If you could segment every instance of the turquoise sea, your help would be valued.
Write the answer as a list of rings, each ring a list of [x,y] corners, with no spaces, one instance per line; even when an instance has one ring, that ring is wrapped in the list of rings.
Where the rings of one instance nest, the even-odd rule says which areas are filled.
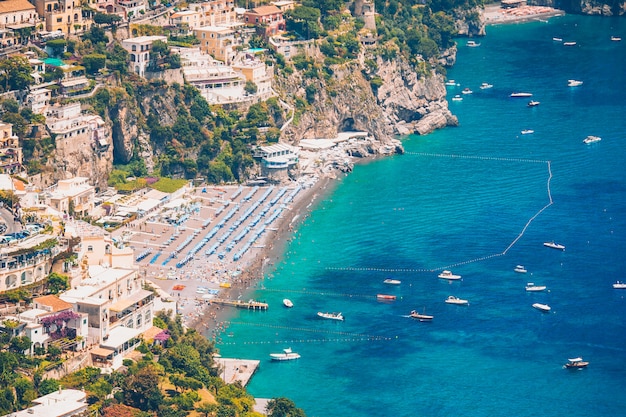
[[[406,154],[362,164],[338,183],[294,234],[283,258],[254,294],[271,305],[267,313],[237,312],[218,345],[223,356],[261,359],[261,365],[248,387],[255,397],[289,397],[311,417],[434,416],[626,416],[626,290],[614,290],[611,284],[626,279],[626,19],[566,16],[542,22],[490,27],[478,48],[464,47],[466,39],[459,39],[458,60],[447,76],[461,85],[447,88],[451,98],[467,86],[474,91],[461,102],[449,102],[461,126],[405,139]],[[270,362],[269,354],[288,347],[301,354],[301,359],[283,363]],[[589,368],[579,371],[562,369],[567,359],[577,355],[590,362]],[[318,311],[343,312],[346,322],[326,321],[315,316]],[[464,276],[461,281],[449,283],[436,277],[444,267]],[[541,105],[527,108],[528,99],[509,98],[514,91],[532,92]],[[406,316],[414,309],[436,316],[431,323],[421,323]],[[449,294],[470,300],[467,308],[443,303]],[[547,286],[547,291],[535,294],[524,291],[527,281]],[[543,242],[554,240],[567,246],[564,252],[543,247]],[[375,297],[379,293],[397,295],[396,302],[380,303]],[[549,304],[553,311],[544,314],[530,306],[537,302]],[[603,138],[590,146],[582,142],[588,134]],[[386,286],[382,281],[389,277],[403,281],[400,286]],[[581,87],[567,87],[568,78],[584,81]],[[516,264],[524,264],[528,274],[514,273]],[[282,298],[292,299],[293,309],[282,307]],[[568,48],[552,37],[578,43]],[[492,89],[479,90],[482,81],[494,84]],[[611,35],[624,37],[623,42],[610,42]],[[523,129],[533,129],[535,134],[521,135]]]

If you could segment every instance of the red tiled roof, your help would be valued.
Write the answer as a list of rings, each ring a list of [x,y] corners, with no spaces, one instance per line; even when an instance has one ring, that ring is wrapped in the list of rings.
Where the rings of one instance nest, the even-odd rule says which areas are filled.
[[[262,6],[254,8],[250,11],[254,14],[260,15],[261,16],[270,15],[278,13],[282,13],[282,12],[279,8],[274,5],[265,5],[267,6]]]
[[[54,295],[47,295],[45,296],[38,297],[32,300],[40,305],[51,307],[53,312],[55,312],[72,308],[72,304],[66,302]]]

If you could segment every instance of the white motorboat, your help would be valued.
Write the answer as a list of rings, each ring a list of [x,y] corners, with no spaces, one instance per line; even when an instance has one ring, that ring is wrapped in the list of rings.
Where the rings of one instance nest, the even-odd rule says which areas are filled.
[[[583,141],[584,142],[582,143],[589,144],[601,141],[601,139],[600,137],[589,135],[591,136],[587,136]]]
[[[618,42],[622,40],[622,38],[617,36],[611,36],[611,41]]]
[[[512,98],[523,98],[532,97],[532,93],[524,92],[514,92],[510,94],[511,99]]]
[[[284,348],[282,353],[272,353],[270,354],[271,360],[276,361],[285,361],[298,359],[301,357],[299,354],[292,351],[290,347],[285,349]]]
[[[452,99],[452,101],[461,101],[464,99],[459,95],[455,95]]]
[[[322,318],[327,319],[340,321],[344,321],[344,317],[341,312],[337,313],[328,313],[318,312],[317,315]]]
[[[556,42],[562,42],[563,40],[562,38],[554,37],[551,39]]]
[[[452,272],[448,270],[443,270],[438,276],[438,278],[450,280],[457,280],[461,279],[461,275],[456,275],[452,273]]]
[[[547,288],[546,286],[536,285],[534,283],[530,282],[526,284],[526,291],[531,292],[538,292],[543,291]]]
[[[579,86],[583,84],[583,81],[576,80],[572,79],[568,80],[568,86],[571,87],[575,87]]]
[[[564,364],[564,368],[571,369],[581,369],[587,367],[589,364],[589,362],[583,361],[582,357],[576,357],[578,358],[574,358],[568,359],[568,363]]]
[[[468,40],[470,41],[467,41],[466,45],[469,47],[476,47],[480,46],[480,43],[478,43],[472,40]]]
[[[447,86],[457,86],[457,84],[455,80],[449,80],[444,84]]]
[[[522,130],[521,133],[523,135],[533,134],[534,132],[534,130],[528,129],[524,129],[526,130]]]
[[[469,305],[469,301],[464,299],[461,299],[457,297],[450,295],[445,301],[445,303],[459,305]]]
[[[545,242],[542,244],[546,247],[565,251],[565,246],[554,242],[555,241],[550,241],[552,242]]]
[[[529,107],[534,107],[539,105],[541,103],[538,101],[531,100],[527,105]]]
[[[550,305],[538,303],[534,303],[533,305],[532,303],[532,307],[539,310],[543,312],[549,312],[551,309]]]
[[[523,265],[518,265],[514,268],[514,272],[521,273],[527,273],[527,271]]]
[[[569,42],[564,42],[563,45],[566,46],[575,46],[577,43],[574,41],[567,41]]]
[[[467,94],[471,94],[474,92],[469,88],[465,88],[462,90],[462,94],[469,95]]]
[[[626,289],[626,283],[624,283],[622,282],[618,281],[612,285],[614,289]]]
[[[400,285],[401,283],[401,281],[400,280],[392,279],[388,278],[383,281],[383,283],[390,285]]]
[[[483,82],[480,87],[480,89],[488,89],[493,88],[493,85],[485,82]]]
[[[291,300],[287,299],[283,299],[283,305],[288,308],[292,308],[293,306],[293,302]]]
[[[410,317],[418,320],[423,322],[430,321],[434,318],[434,316],[428,315],[421,313],[420,313],[415,310],[414,310],[410,312]]]

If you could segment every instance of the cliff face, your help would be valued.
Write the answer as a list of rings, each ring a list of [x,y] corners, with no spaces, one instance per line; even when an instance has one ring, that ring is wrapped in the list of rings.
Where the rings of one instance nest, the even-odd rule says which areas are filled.
[[[623,16],[626,12],[626,2],[617,0],[606,2],[591,0],[529,0],[528,5],[547,6],[557,8],[569,13],[608,16]]]

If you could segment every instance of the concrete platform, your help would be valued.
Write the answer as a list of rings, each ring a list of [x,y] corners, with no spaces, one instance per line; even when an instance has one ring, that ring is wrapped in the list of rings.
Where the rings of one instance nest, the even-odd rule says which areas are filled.
[[[231,358],[223,358],[219,357],[214,359],[221,369],[220,376],[224,382],[230,384],[239,381],[242,386],[246,386],[257,369],[260,363],[260,360],[251,360]]]

